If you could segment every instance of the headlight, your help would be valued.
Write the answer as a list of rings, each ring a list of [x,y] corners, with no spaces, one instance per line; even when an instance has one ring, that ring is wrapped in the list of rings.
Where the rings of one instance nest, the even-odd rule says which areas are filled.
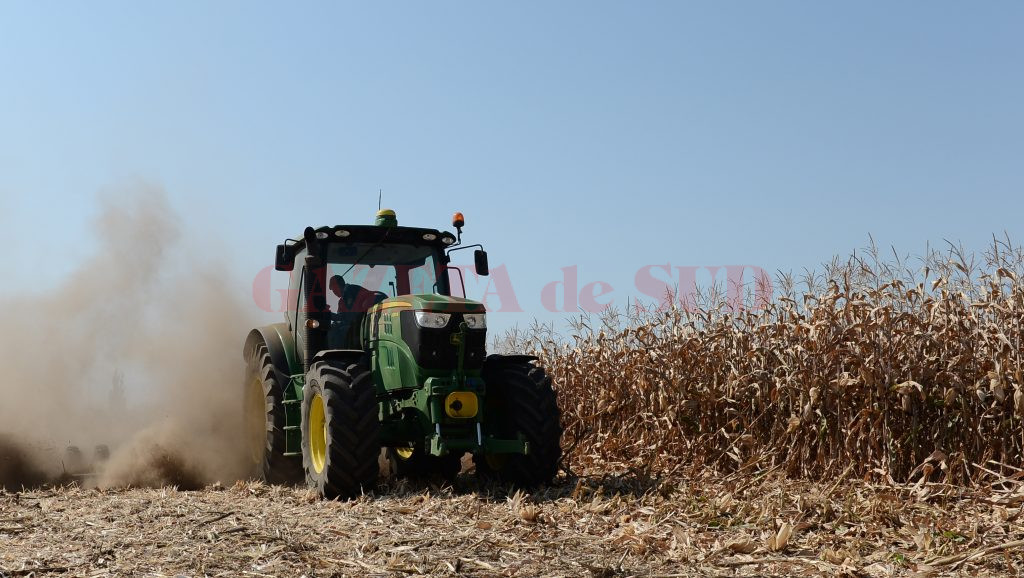
[[[464,314],[463,317],[468,328],[471,329],[482,329],[486,328],[486,314]]]
[[[433,312],[417,311],[415,314],[416,321],[419,326],[426,328],[444,328],[449,322],[451,315],[446,313],[437,313]]]

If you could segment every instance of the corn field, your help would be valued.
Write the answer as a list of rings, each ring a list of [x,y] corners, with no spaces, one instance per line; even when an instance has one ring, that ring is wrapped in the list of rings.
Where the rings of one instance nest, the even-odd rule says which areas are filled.
[[[710,467],[724,471],[781,469],[789,475],[810,478],[857,475],[866,479],[968,483],[1019,473],[1024,455],[1024,378],[1021,360],[1024,301],[1024,250],[999,238],[979,257],[951,244],[945,251],[930,249],[921,257],[884,256],[875,245],[799,278],[781,274],[775,279],[773,299],[747,286],[741,302],[729,301],[718,287],[656,309],[638,307],[575,321],[571,337],[557,336],[544,327],[506,337],[510,346],[538,352],[555,378],[563,414],[567,467],[584,469],[609,462],[655,475],[685,466]]]

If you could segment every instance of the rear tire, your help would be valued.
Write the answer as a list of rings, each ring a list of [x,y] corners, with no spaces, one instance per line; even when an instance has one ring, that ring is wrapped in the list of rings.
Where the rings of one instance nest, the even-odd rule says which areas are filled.
[[[307,484],[327,499],[355,497],[374,488],[379,474],[379,456],[380,452],[378,408],[372,374],[363,363],[351,364],[344,367],[331,361],[317,361],[307,375],[302,404],[302,452]]]
[[[474,455],[477,473],[485,477],[492,476],[520,487],[531,488],[552,482],[557,473],[562,453],[560,442],[562,430],[556,396],[550,379],[542,368],[523,361],[489,360],[483,370],[486,392],[484,412],[484,432],[500,439],[515,439],[521,434],[529,444],[530,454],[485,454],[481,452]]]
[[[302,479],[301,463],[295,457],[285,456],[285,428],[284,390],[278,379],[266,345],[261,344],[254,348],[249,356],[244,398],[245,406],[245,430],[253,469],[257,478],[273,484],[293,484]]]

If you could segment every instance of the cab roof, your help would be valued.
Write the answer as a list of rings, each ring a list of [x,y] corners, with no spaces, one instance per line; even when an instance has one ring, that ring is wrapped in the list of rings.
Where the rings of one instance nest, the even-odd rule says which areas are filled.
[[[294,260],[297,254],[307,248],[308,239],[313,239],[319,243],[383,243],[417,245],[432,245],[442,249],[457,244],[456,236],[449,232],[433,229],[397,226],[357,225],[338,225],[315,228],[307,228],[303,235],[296,239],[287,239],[277,249],[277,270],[290,270],[294,265]],[[286,263],[289,268],[282,268]]]
[[[451,233],[435,229],[397,226],[390,227],[370,225],[338,225],[336,226],[324,226],[312,229],[316,237],[320,242],[329,243],[335,242],[350,243],[383,242],[401,244],[431,244],[446,247],[456,244],[456,237]],[[298,252],[306,247],[306,239],[304,234],[297,239],[289,239],[285,241],[285,245],[292,247]]]

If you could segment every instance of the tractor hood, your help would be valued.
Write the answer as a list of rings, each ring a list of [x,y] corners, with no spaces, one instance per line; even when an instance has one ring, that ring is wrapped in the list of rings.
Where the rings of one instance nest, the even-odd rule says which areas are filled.
[[[430,294],[417,294],[389,298],[374,306],[365,317],[362,330],[364,343],[375,343],[379,351],[391,351],[382,359],[397,360],[394,365],[383,364],[385,371],[398,371],[402,376],[394,378],[401,384],[424,383],[413,375],[418,371],[438,372],[449,377],[468,371],[481,371],[486,355],[486,319],[484,307],[481,303],[462,298]]]
[[[482,303],[464,298],[432,294],[419,294],[415,295],[405,295],[389,298],[375,306],[384,309],[396,308],[445,313],[484,313],[485,309]]]

